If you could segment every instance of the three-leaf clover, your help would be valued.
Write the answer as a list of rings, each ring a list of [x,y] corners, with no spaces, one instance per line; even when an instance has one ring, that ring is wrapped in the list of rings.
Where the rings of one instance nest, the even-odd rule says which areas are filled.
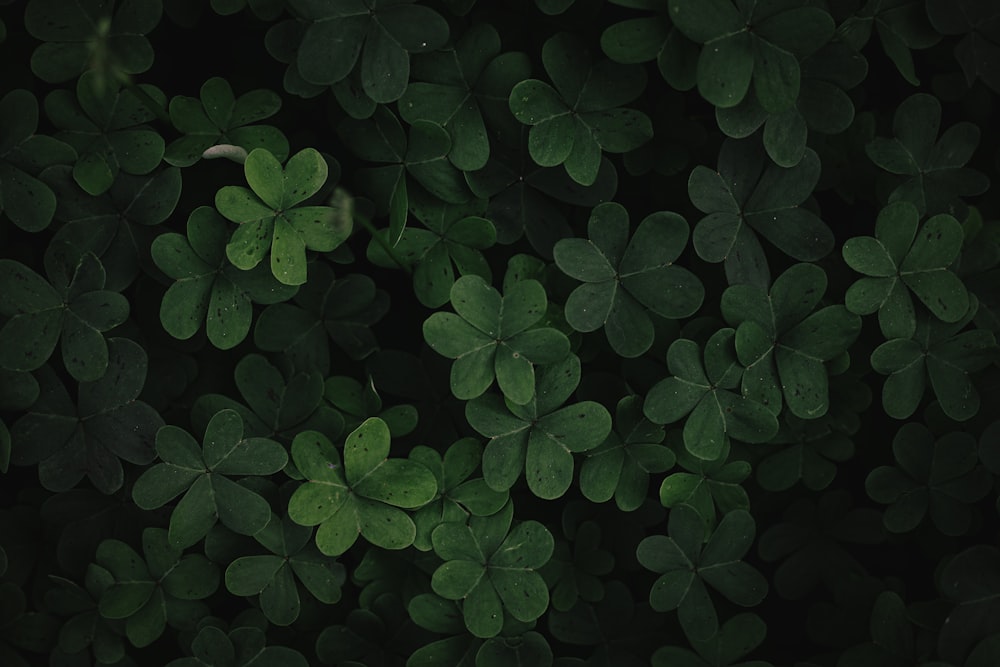
[[[746,510],[734,510],[725,514],[705,544],[703,518],[689,505],[681,505],[671,509],[668,521],[668,535],[653,535],[642,540],[635,551],[639,562],[646,568],[660,574],[650,591],[649,600],[654,610],[663,612],[677,609],[679,622],[686,635],[693,641],[708,641],[719,631],[718,616],[707,587],[713,588],[736,605],[747,607],[759,604],[767,594],[768,582],[760,572],[742,560],[755,538],[755,521]]]
[[[732,285],[723,293],[721,301],[722,313],[730,325],[736,326],[735,345],[738,358],[746,368],[742,378],[742,394],[763,404],[776,414],[780,412],[783,400],[792,414],[803,419],[812,419],[825,415],[829,407],[828,371],[825,364],[847,351],[861,331],[861,318],[840,304],[816,309],[827,288],[827,274],[816,265],[803,263],[793,265],[778,277],[768,291],[749,284]]]
[[[854,444],[850,437],[834,424],[830,418],[804,420],[787,413],[782,418],[779,431],[768,443],[777,449],[761,459],[755,466],[757,482],[767,491],[785,491],[800,481],[807,488],[816,492],[827,488],[837,474],[838,464],[851,459],[855,450]]]
[[[51,165],[75,162],[77,156],[73,148],[60,140],[44,135],[36,134],[38,123],[38,102],[32,93],[23,89],[16,89],[5,94],[0,101],[0,183],[0,209],[15,225],[28,232],[36,232],[48,227],[56,210],[57,200],[51,189],[36,177],[39,171]]]
[[[794,104],[800,89],[800,59],[823,46],[834,34],[835,25],[832,17],[824,9],[777,3],[764,4],[735,2],[731,0],[669,0],[669,16],[675,26],[691,40],[703,45],[697,64],[698,90],[703,97],[717,107],[731,107],[740,103],[753,83],[753,91],[762,107],[769,112],[780,112]]]
[[[544,580],[537,570],[547,563],[553,551],[554,541],[550,532],[540,523],[531,520],[518,523],[512,530],[513,506],[509,501],[504,509],[488,517],[470,517],[467,523],[450,522],[439,525],[431,535],[435,553],[445,561],[432,575],[431,584],[433,591],[445,599],[462,601],[462,613],[467,628],[475,637],[488,638],[499,634],[504,624],[504,610],[520,622],[532,622],[546,612],[549,605],[549,592]]]
[[[131,546],[117,539],[105,539],[99,545],[91,569],[100,568],[110,574],[115,582],[102,591],[97,610],[104,619],[125,619],[125,633],[131,643],[138,648],[148,646],[161,636],[168,623],[173,626],[191,625],[206,614],[205,606],[197,602],[214,593],[219,584],[219,573],[216,565],[200,554],[182,555],[182,550],[172,545],[164,529],[149,527],[142,532],[142,555],[138,554]]]
[[[876,220],[875,237],[864,236],[848,239],[842,249],[843,257],[851,268],[865,275],[850,287],[844,297],[847,308],[857,314],[866,315],[877,311],[881,330],[885,338],[911,338],[916,327],[916,315],[911,293],[937,318],[944,322],[953,323],[963,319],[969,309],[970,297],[962,280],[949,269],[961,252],[965,236],[961,224],[949,214],[934,215],[920,225],[920,212],[911,202],[898,201],[883,207]]]
[[[661,380],[651,388],[645,399],[643,413],[655,424],[668,424],[686,418],[683,433],[685,449],[697,458],[710,461],[718,459],[730,436],[746,443],[765,443],[778,431],[778,422],[768,406],[733,391],[738,387],[744,371],[737,358],[734,347],[735,331],[729,327],[714,333],[702,349],[694,340],[676,339],[667,350],[667,364],[671,375]]]
[[[883,521],[887,530],[894,533],[904,533],[915,529],[928,515],[936,528],[947,536],[962,536],[969,530],[973,517],[971,505],[985,497],[992,489],[992,479],[988,471],[979,464],[976,439],[966,432],[954,431],[936,439],[933,433],[920,423],[911,422],[902,426],[894,436],[892,448],[897,466],[879,466],[868,474],[865,484],[869,496],[877,502],[889,505],[883,514]]]
[[[217,144],[229,144],[241,147],[248,152],[255,148],[265,148],[281,162],[287,159],[289,150],[288,142],[283,133],[273,126],[251,124],[274,115],[281,107],[281,97],[268,89],[258,89],[235,97],[229,82],[219,76],[207,80],[200,89],[200,98],[177,96],[171,99],[169,107],[170,119],[176,129],[185,135],[170,143],[165,149],[164,160],[173,166],[184,167],[194,164],[207,149]]]
[[[606,595],[601,577],[613,571],[615,559],[609,551],[601,548],[602,532],[599,524],[591,520],[583,521],[574,526],[568,506],[563,513],[563,529],[567,539],[556,540],[553,555],[541,571],[551,590],[551,606],[553,610],[565,612],[573,608],[579,601],[594,602],[600,601]]]
[[[669,19],[669,9],[666,3],[647,2],[641,1],[637,4],[632,0],[612,0],[612,4],[617,4],[638,9],[658,10],[658,15],[627,19],[611,25],[601,34],[600,44],[605,54],[614,61],[626,64],[647,62],[654,59],[662,78],[676,91],[688,91],[697,85],[697,63],[700,51],[699,46],[686,37]]]
[[[617,508],[627,512],[637,510],[647,498],[650,474],[663,472],[673,467],[676,458],[672,450],[662,444],[664,436],[663,428],[649,421],[642,415],[642,399],[637,396],[627,396],[617,403],[614,421],[614,429],[600,446],[589,451],[581,466],[579,482],[581,492],[590,502],[603,503],[614,497]]]
[[[531,328],[545,316],[548,303],[545,289],[536,280],[524,280],[513,285],[503,296],[478,275],[467,275],[458,279],[451,288],[451,303],[456,313],[434,312],[423,324],[424,337],[428,344],[441,355],[453,359],[450,378],[452,393],[459,399],[471,399],[483,394],[495,379],[502,393],[515,403],[526,404],[535,394],[535,365],[555,362],[565,358],[569,351],[569,341],[563,333],[550,327]]]
[[[967,83],[971,87],[977,77],[993,90],[1000,93],[1000,35],[997,28],[998,8],[994,5],[973,0],[960,0],[956,3],[940,0],[927,0],[926,5],[927,16],[936,31],[944,35],[964,35],[954,48],[954,53],[965,75]]]
[[[1000,549],[990,544],[978,544],[960,552],[944,565],[938,578],[938,589],[943,596],[954,603],[938,634],[937,649],[938,655],[954,664],[971,664],[963,660],[981,635],[995,635],[998,628],[997,620],[1000,609]]]
[[[271,553],[241,556],[229,564],[224,577],[227,590],[236,595],[248,597],[258,595],[261,609],[266,618],[277,626],[288,626],[298,618],[301,606],[298,582],[316,599],[326,604],[336,604],[341,598],[341,587],[346,579],[344,566],[318,552],[312,541],[313,529],[295,523],[286,517],[272,515],[266,526],[254,535],[254,539]]]
[[[343,554],[352,546],[360,535],[374,545],[388,549],[403,549],[412,544],[416,534],[416,526],[406,510],[419,508],[434,499],[438,492],[437,481],[431,471],[416,461],[388,457],[390,446],[390,433],[384,421],[371,417],[349,434],[344,447],[343,462],[339,452],[325,436],[316,431],[303,431],[292,441],[292,459],[306,480],[289,499],[288,516],[295,522],[305,526],[320,525],[314,538],[321,553],[331,556]]]
[[[75,487],[85,475],[101,493],[112,494],[124,484],[124,471],[120,459],[144,466],[154,461],[153,439],[163,420],[159,413],[147,404],[137,399],[147,379],[147,356],[142,347],[130,339],[114,338],[108,340],[108,367],[98,380],[80,382],[75,403],[51,366],[44,366],[35,372],[40,388],[39,398],[30,409],[11,426],[12,462],[16,465],[38,464],[39,476],[42,486],[55,492],[63,492]]]
[[[712,637],[704,641],[692,640],[691,644],[695,651],[675,646],[664,646],[656,650],[652,657],[652,667],[772,667],[771,663],[759,660],[741,661],[744,657],[763,642],[767,633],[767,625],[757,614],[744,612],[734,616],[721,625],[717,633]]]
[[[688,193],[694,206],[706,214],[695,226],[692,239],[697,255],[709,262],[724,262],[729,283],[748,282],[762,286],[767,280],[767,262],[758,238],[758,234],[783,253],[800,261],[811,262],[825,257],[834,247],[834,234],[822,219],[803,205],[812,192],[820,177],[820,160],[814,151],[808,149],[795,167],[785,168],[770,163],[757,138],[739,140],[727,139],[720,150],[717,171],[701,165],[692,170],[688,183]]]
[[[989,186],[989,179],[979,171],[965,166],[971,158],[979,142],[980,130],[976,124],[966,121],[961,121],[951,126],[938,138],[942,109],[937,97],[924,93],[916,93],[899,104],[894,115],[893,130],[896,136],[892,138],[876,137],[864,147],[868,156],[877,166],[891,174],[900,175],[899,183],[889,196],[889,202],[907,201],[917,207],[920,213],[944,213],[955,198],[982,194]]]
[[[260,265],[246,271],[236,268],[226,258],[225,249],[229,234],[225,220],[212,207],[202,206],[192,211],[187,222],[187,234],[169,233],[158,236],[152,243],[151,254],[156,265],[175,281],[164,294],[160,309],[160,320],[165,330],[176,338],[184,340],[192,337],[205,323],[208,340],[219,349],[230,349],[244,340],[250,330],[253,314],[253,303],[270,304],[287,300],[295,294],[298,287],[284,284],[276,280],[268,269]]]
[[[165,426],[156,433],[156,451],[162,462],[149,468],[137,479],[132,491],[132,498],[140,508],[149,510],[161,507],[183,493],[171,513],[168,532],[170,543],[180,548],[191,546],[204,538],[217,521],[239,534],[254,535],[267,525],[271,517],[271,510],[266,500],[253,491],[233,480],[230,476],[269,475],[284,469],[288,459],[286,451],[280,444],[264,438],[244,436],[243,419],[234,410],[221,410],[209,422],[201,447],[187,431],[172,425]]]
[[[837,29],[837,37],[855,49],[862,50],[870,39],[874,28],[880,40],[883,52],[894,64],[902,77],[913,86],[920,85],[911,51],[929,48],[941,40],[941,35],[927,20],[930,9],[925,9],[925,3],[918,0],[870,0],[852,16],[843,21]]]
[[[629,239],[629,217],[626,208],[614,202],[606,202],[592,209],[588,225],[589,239],[567,238],[558,241],[554,248],[554,261],[564,273],[585,283],[573,291],[566,301],[564,314],[568,323],[577,331],[588,332],[603,327],[613,349],[623,357],[636,357],[646,352],[653,343],[654,329],[647,310],[666,318],[681,319],[692,315],[702,305],[705,288],[691,271],[675,263],[687,244],[689,229],[684,217],[672,212],[661,211],[645,216]]]
[[[529,489],[537,496],[546,499],[559,498],[567,491],[573,480],[574,454],[592,449],[602,443],[611,431],[611,416],[601,404],[590,400],[563,406],[580,382],[580,360],[574,354],[563,361],[543,368],[539,374],[536,393],[527,404],[521,405],[492,392],[468,402],[465,411],[467,422],[482,435],[491,438],[482,455],[483,476],[490,488],[501,491],[510,490],[524,472]]]
[[[104,289],[106,277],[102,264],[94,255],[87,253],[74,268],[68,281],[59,280],[64,276],[55,276],[56,287],[26,266],[13,260],[0,259],[0,281],[5,287],[0,297],[0,315],[9,318],[0,329],[0,367],[15,371],[34,371],[47,362],[59,343],[65,369],[78,381],[95,381],[105,374],[109,361],[108,345],[103,334],[123,323],[129,315],[129,301],[119,293]]]
[[[247,270],[254,268],[269,251],[271,272],[281,282],[290,286],[306,283],[306,250],[331,251],[344,242],[351,233],[353,218],[350,205],[334,206],[298,206],[304,201],[318,192],[327,181],[328,163],[316,149],[306,148],[292,156],[284,167],[268,149],[254,148],[245,160],[244,171],[250,189],[240,186],[223,186],[215,196],[215,206],[224,217],[239,224],[226,248],[226,255],[236,268]]]
[[[671,508],[687,505],[695,509],[704,522],[706,532],[716,525],[717,518],[737,509],[749,511],[750,507],[749,497],[742,484],[751,474],[751,466],[747,461],[729,460],[730,446],[727,442],[717,460],[705,461],[691,455],[686,449],[680,448],[677,454],[677,463],[684,471],[673,472],[662,480],[659,490],[659,497],[662,507]]]
[[[645,71],[636,65],[625,65],[604,59],[595,62],[585,46],[575,37],[567,33],[559,33],[548,39],[542,47],[542,62],[553,85],[537,79],[526,79],[514,86],[510,93],[510,110],[519,121],[531,127],[528,139],[529,154],[537,164],[544,167],[563,166],[569,176],[580,185],[591,185],[597,180],[603,152],[623,153],[639,147],[653,136],[651,121],[644,112],[619,107],[634,100],[642,93],[646,83]]]
[[[252,626],[237,627],[227,633],[222,629],[213,625],[204,625],[191,641],[191,651],[193,655],[175,659],[168,663],[167,667],[265,667],[271,665],[280,665],[284,667],[308,667],[308,661],[299,651],[283,646],[265,646],[265,633],[261,628]]]

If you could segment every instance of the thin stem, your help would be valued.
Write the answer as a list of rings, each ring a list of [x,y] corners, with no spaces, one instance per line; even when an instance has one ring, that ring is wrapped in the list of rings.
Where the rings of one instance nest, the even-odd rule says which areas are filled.
[[[398,256],[393,247],[389,245],[383,235],[379,234],[377,230],[369,219],[359,215],[354,217],[371,235],[400,268],[405,271],[408,275],[412,275],[412,272],[408,265]]]

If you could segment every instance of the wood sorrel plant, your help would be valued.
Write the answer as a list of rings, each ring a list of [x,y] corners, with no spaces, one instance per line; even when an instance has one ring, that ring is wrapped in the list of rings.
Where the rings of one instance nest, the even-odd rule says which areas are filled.
[[[0,665],[114,666],[696,667],[734,665],[992,667],[1000,663],[1000,347],[1000,152],[996,118],[1000,78],[1000,4],[979,0],[0,0],[0,522]]]

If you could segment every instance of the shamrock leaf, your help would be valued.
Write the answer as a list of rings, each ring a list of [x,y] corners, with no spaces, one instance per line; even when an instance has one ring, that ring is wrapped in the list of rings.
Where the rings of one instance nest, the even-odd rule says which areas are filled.
[[[637,357],[646,352],[653,343],[654,333],[648,310],[662,317],[673,319],[687,318],[699,309],[704,297],[704,288],[696,276],[687,269],[675,263],[687,244],[688,224],[679,214],[662,211],[645,216],[629,240],[629,217],[625,207],[608,201],[592,209],[588,225],[589,239],[566,238],[557,242],[554,248],[555,263],[564,273],[585,283],[571,293],[565,304],[565,319],[576,331],[587,332],[603,327],[613,349],[623,357]]]
[[[290,158],[283,168],[275,156],[266,149],[256,147],[247,157],[243,170],[251,189],[240,186],[223,186],[215,196],[215,206],[224,217],[240,224],[226,247],[226,255],[236,268],[247,270],[254,268],[270,251],[270,270],[280,282],[289,285],[300,285],[306,281],[306,249],[324,252],[333,250],[347,239],[352,229],[353,217],[349,202],[344,206],[298,206],[320,190],[326,182],[328,174],[327,162],[314,148],[303,149]]]
[[[616,4],[644,9],[658,10],[658,15],[627,19],[611,25],[604,30],[600,39],[602,50],[613,61],[625,64],[641,63],[655,60],[661,76],[676,91],[687,91],[697,86],[697,63],[700,50],[698,45],[686,37],[669,19],[669,7],[664,3],[641,3],[635,6],[628,1],[611,0]]]
[[[1000,551],[994,545],[978,544],[960,552],[945,564],[938,577],[938,588],[943,596],[955,604],[942,625],[937,644],[938,655],[955,664],[964,664],[964,658],[980,638],[996,634],[1000,629],[998,611],[1000,607]]]
[[[975,314],[977,303],[973,297],[967,314],[956,323],[945,323],[925,317],[918,318],[914,335],[909,338],[894,338],[879,345],[871,354],[872,368],[877,372],[888,376],[883,386],[882,399],[886,413],[896,419],[906,419],[914,413],[922,400],[928,381],[945,414],[955,421],[967,421],[979,411],[980,399],[971,376],[989,365],[995,355],[996,341],[993,333],[984,329],[962,330]]]
[[[60,0],[31,0],[25,9],[25,28],[31,36],[44,42],[35,49],[31,59],[31,70],[41,79],[49,83],[62,83],[90,70],[104,85],[127,76],[146,72],[153,64],[154,57],[153,48],[145,36],[157,26],[162,14],[162,0],[151,0],[140,5],[125,1],[119,3],[116,12],[115,2],[95,3],[66,3]]]
[[[694,206],[708,215],[695,224],[692,241],[698,256],[709,262],[724,262],[729,283],[748,282],[762,287],[767,281],[767,261],[757,236],[761,236],[783,253],[799,261],[812,262],[824,257],[834,248],[834,236],[829,227],[812,211],[803,206],[819,180],[820,164],[818,156],[809,148],[796,166],[789,168],[768,164],[760,143],[755,139],[738,140],[726,139],[719,153],[718,172],[701,165],[694,168],[688,180],[688,192]]]
[[[731,285],[722,295],[721,306],[723,315],[729,324],[736,327],[735,345],[738,358],[746,368],[742,378],[742,394],[767,406],[775,415],[781,411],[782,398],[792,414],[803,419],[813,419],[825,415],[829,407],[828,371],[825,364],[845,353],[859,335],[862,323],[860,318],[842,305],[833,305],[816,309],[826,290],[827,280],[825,272],[814,264],[794,264],[776,279],[768,292],[749,284]]]
[[[191,546],[203,538],[217,521],[239,534],[254,535],[267,526],[271,513],[267,501],[255,492],[232,480],[230,476],[269,475],[282,470],[287,462],[287,455],[281,444],[262,438],[244,436],[243,419],[233,410],[223,410],[214,415],[208,425],[202,446],[188,433],[179,427],[166,426],[158,431],[156,439],[157,454],[162,461],[143,472],[132,489],[132,498],[140,508],[149,510],[161,507],[183,493],[170,515],[169,542],[179,548]]]
[[[926,4],[927,16],[936,31],[945,35],[962,35],[961,40],[955,45],[954,53],[965,75],[967,83],[971,87],[977,77],[993,90],[1000,92],[1000,33],[997,28],[998,8],[988,3],[976,2],[972,0],[960,0],[956,3],[928,0]]]
[[[393,437],[402,437],[413,431],[418,421],[417,409],[407,403],[389,407],[383,410],[381,399],[371,378],[363,385],[352,377],[346,376],[335,376],[326,379],[324,383],[324,397],[348,418],[345,424],[345,430],[353,430],[369,417],[378,417],[385,421]]]
[[[837,29],[837,35],[853,48],[860,51],[870,40],[873,28],[878,35],[884,53],[892,61],[903,78],[914,87],[920,85],[911,51],[929,48],[941,40],[941,36],[928,21],[923,2],[919,0],[870,0],[855,15],[847,18]]]
[[[283,646],[265,646],[265,632],[260,628],[251,626],[237,627],[227,633],[221,628],[211,625],[206,625],[200,629],[191,641],[191,650],[192,656],[174,659],[166,667],[253,667],[257,665],[280,665],[290,667],[308,667],[308,661],[299,651]]]
[[[540,572],[551,590],[551,609],[559,611],[568,611],[580,601],[598,602],[605,596],[605,590],[601,577],[613,572],[615,560],[610,552],[600,548],[602,536],[600,525],[594,521],[584,521],[575,526],[567,518],[569,511],[563,510],[563,528],[567,539],[556,541],[553,555]]]
[[[357,174],[362,191],[370,194],[375,203],[375,215],[389,217],[389,241],[392,246],[397,243],[404,229],[409,206],[408,191],[413,188],[408,183],[410,177],[433,196],[447,203],[462,204],[472,198],[463,173],[450,162],[447,156],[451,149],[452,141],[447,131],[440,125],[429,120],[417,119],[413,121],[407,134],[398,119],[386,106],[379,106],[372,118],[363,120],[347,118],[337,126],[338,134],[351,151],[363,160],[384,165],[360,169]]]
[[[693,456],[706,461],[718,460],[730,436],[747,443],[767,442],[778,431],[778,422],[767,406],[733,391],[739,384],[743,372],[734,350],[735,330],[725,327],[712,335],[701,351],[697,342],[687,339],[676,339],[667,351],[667,365],[672,375],[657,382],[647,394],[643,407],[644,415],[656,424],[672,423],[687,417],[683,431],[684,446]]]
[[[920,653],[913,624],[908,615],[906,605],[897,593],[890,591],[884,591],[878,595],[872,607],[869,625],[869,630],[872,641],[850,648],[841,655],[838,666],[857,665],[861,667],[887,665],[932,664],[921,661],[918,657]]]
[[[523,665],[536,665],[540,667],[552,664],[553,652],[545,636],[538,632],[528,631],[515,637],[497,636],[487,639],[476,654],[476,667],[503,667],[514,664]],[[552,5],[561,0],[535,0],[540,4],[544,3]]]
[[[878,311],[880,328],[887,338],[912,338],[916,325],[916,314],[911,294],[915,295],[937,319],[951,324],[963,319],[969,308],[969,295],[961,279],[948,269],[958,257],[964,240],[964,232],[961,226],[950,214],[937,214],[918,227],[920,216],[918,209],[910,202],[898,201],[884,207],[877,218],[874,237],[865,236],[848,239],[842,249],[843,258],[854,270],[866,275],[851,286],[845,296],[847,308],[857,314],[865,315]]]
[[[152,440],[164,421],[153,408],[137,399],[146,381],[147,355],[138,344],[126,338],[113,338],[108,341],[108,364],[106,372],[96,381],[80,381],[76,404],[51,366],[44,366],[36,371],[41,395],[31,408],[11,426],[12,462],[16,465],[39,464],[39,479],[44,487],[55,492],[64,492],[76,486],[85,475],[101,493],[112,494],[124,484],[124,472],[119,458],[138,465],[148,465],[155,457]]]
[[[606,60],[596,61],[577,38],[567,33],[559,33],[545,41],[542,51],[542,60],[552,85],[537,79],[526,79],[515,85],[510,92],[510,110],[520,122],[531,126],[528,141],[530,155],[536,164],[545,167],[563,166],[570,178],[581,185],[593,185],[597,179],[601,164],[602,152],[622,153],[635,149],[653,136],[651,121],[643,112],[619,107],[636,99],[645,87],[646,77],[643,69]]]
[[[5,94],[0,101],[0,183],[0,210],[16,225],[25,231],[36,232],[46,228],[50,223],[57,207],[57,200],[51,188],[37,178],[38,172],[48,166],[75,162],[77,157],[73,148],[60,140],[36,133],[38,122],[38,104],[34,95],[25,89],[16,89]]]
[[[461,275],[478,275],[488,282],[492,281],[492,273],[489,265],[481,251],[495,245],[496,231],[492,222],[483,217],[487,202],[477,198],[465,204],[448,204],[417,190],[409,193],[409,208],[425,228],[410,225],[406,227],[393,248],[394,256],[403,260],[407,267],[415,263],[412,278],[414,292],[421,303],[430,308],[438,308],[449,301],[451,289],[455,281],[455,269]],[[368,245],[368,258],[379,266],[395,269],[395,261],[374,238]]]
[[[63,577],[51,576],[53,587],[47,590],[45,596],[45,607],[65,619],[59,631],[56,645],[63,654],[77,654],[87,651],[84,655],[93,654],[94,662],[110,664],[125,657],[126,650],[122,635],[115,628],[116,622],[102,618],[98,610],[98,603],[105,591],[115,583],[113,576],[104,568],[93,564],[85,565],[86,573],[83,578],[83,586]]]
[[[190,339],[205,323],[208,340],[218,349],[230,349],[244,340],[250,329],[253,313],[253,302],[267,304],[284,301],[292,297],[298,288],[278,282],[268,270],[261,266],[245,271],[236,268],[226,259],[225,248],[229,233],[224,219],[212,207],[202,206],[192,211],[187,222],[187,236],[175,233],[159,235],[153,242],[151,249],[153,260],[162,271],[175,280],[164,295],[160,310],[160,320],[165,330],[177,339]]]
[[[800,481],[810,490],[817,491],[827,488],[837,474],[837,464],[852,459],[855,449],[853,441],[834,424],[828,413],[827,418],[804,420],[786,413],[782,418],[779,430],[769,443],[777,449],[756,463],[756,478],[761,487],[769,491],[782,491],[790,488]]]
[[[494,393],[486,394],[467,403],[465,411],[468,423],[482,435],[490,438],[482,457],[483,476],[490,488],[503,492],[512,488],[523,472],[532,493],[543,499],[557,499],[567,491],[573,480],[574,453],[590,450],[602,443],[611,431],[611,416],[603,406],[593,400],[564,405],[580,382],[580,360],[574,354],[562,361],[543,368],[539,374],[536,393],[526,405],[517,404]]]
[[[134,175],[146,175],[158,168],[164,153],[164,141],[160,134],[145,124],[156,116],[133,92],[102,84],[96,71],[90,70],[80,76],[77,82],[75,95],[66,89],[54,90],[46,96],[44,103],[45,110],[53,124],[61,130],[55,136],[75,149],[79,157],[73,166],[73,178],[82,189],[92,196],[100,195],[108,190],[121,172]],[[164,105],[166,101],[162,92],[149,84],[140,84],[139,88],[157,104]]]
[[[649,598],[652,608],[659,612],[677,610],[679,622],[686,635],[693,641],[708,641],[719,631],[718,618],[708,587],[712,588],[737,605],[748,607],[758,605],[768,593],[768,582],[759,571],[741,560],[749,549],[755,537],[755,523],[751,515],[743,509],[726,513],[703,547],[703,518],[691,506],[681,505],[671,510],[668,522],[668,536],[656,535],[644,538],[635,551],[641,566],[660,574],[651,590]]]
[[[266,526],[254,535],[254,539],[268,550],[269,554],[240,556],[229,564],[225,572],[225,583],[227,590],[235,595],[248,597],[258,595],[262,612],[269,621],[280,626],[291,625],[299,616],[301,606],[299,584],[314,597],[325,604],[336,604],[341,598],[341,587],[346,579],[344,566],[320,554],[312,543],[312,529],[298,525],[286,517],[279,517],[272,514]]]
[[[281,97],[268,89],[258,89],[235,97],[229,82],[220,77],[212,77],[202,85],[199,98],[177,96],[171,99],[169,107],[170,118],[175,128],[185,135],[169,143],[165,150],[164,159],[169,164],[180,167],[190,166],[200,159],[205,150],[217,144],[229,144],[242,147],[248,152],[256,148],[266,149],[281,162],[287,159],[289,150],[288,142],[281,130],[269,125],[251,125],[277,113],[281,105]]]
[[[907,201],[916,206],[920,213],[945,213],[956,198],[982,194],[989,186],[989,179],[979,171],[965,166],[971,158],[979,142],[980,128],[971,122],[961,121],[951,126],[938,138],[942,110],[939,100],[930,94],[917,93],[904,100],[896,109],[893,122],[894,138],[876,137],[864,147],[868,156],[883,171],[903,177],[894,179],[898,184],[889,196],[889,202]]]
[[[670,509],[686,504],[693,508],[703,520],[707,534],[717,523],[717,518],[737,509],[749,511],[750,503],[747,493],[742,484],[751,474],[751,466],[747,461],[729,460],[730,446],[727,442],[716,460],[707,461],[697,458],[681,447],[677,453],[677,463],[684,470],[672,473],[664,478],[659,489],[660,505]]]
[[[61,343],[61,355],[67,371],[77,381],[93,381],[103,377],[109,362],[108,344],[103,334],[124,322],[129,314],[128,300],[120,294],[105,289],[105,271],[99,260],[88,253],[74,269],[71,279],[64,283],[56,277],[57,288],[26,266],[13,260],[0,259],[0,283],[5,287],[0,300],[0,315],[9,318],[0,330],[0,367],[15,371],[30,371],[38,369],[48,361],[57,344]]]
[[[448,447],[443,456],[435,450],[425,446],[414,447],[408,457],[422,464],[432,472],[437,480],[439,492],[438,497],[416,511],[413,517],[417,530],[414,546],[422,551],[431,550],[431,532],[441,523],[449,521],[464,522],[468,515],[489,516],[503,508],[510,496],[506,490],[498,491],[489,487],[482,477],[470,478],[482,461],[482,446],[475,438],[467,437],[458,440]]]
[[[647,497],[650,473],[661,473],[673,467],[676,458],[673,452],[662,443],[664,433],[662,428],[652,423],[642,415],[642,399],[637,396],[628,396],[618,401],[614,421],[615,428],[601,445],[589,451],[581,467],[579,481],[581,493],[591,502],[602,503],[614,497],[616,505],[620,510],[628,512],[638,509]]]
[[[327,625],[315,639],[315,651],[319,664],[352,667],[363,665],[401,665],[406,657],[426,639],[426,633],[420,632],[409,618],[405,607],[397,590],[377,595],[368,605],[352,609],[345,618],[343,624]],[[424,576],[422,590],[426,590],[426,576]]]
[[[530,63],[526,54],[519,52],[501,53],[500,37],[495,28],[488,24],[475,24],[466,29],[454,44],[414,58],[411,80],[398,103],[401,117],[410,124],[420,120],[427,120],[444,127],[451,137],[451,147],[447,156],[455,167],[466,172],[482,168],[490,156],[490,143],[484,116],[488,119],[508,111],[507,102],[512,86],[530,76]]]
[[[716,107],[731,107],[740,103],[753,83],[753,90],[762,107],[769,112],[780,112],[790,107],[798,97],[800,82],[800,59],[821,47],[833,36],[835,25],[831,16],[822,9],[811,7],[734,3],[730,0],[669,0],[670,17],[676,27],[691,40],[703,45],[697,64],[698,92]]]
[[[298,49],[295,64],[300,77],[311,84],[325,85],[334,84],[348,77],[360,61],[360,77],[364,93],[374,101],[383,104],[398,100],[406,89],[410,73],[410,54],[436,50],[445,44],[449,35],[448,23],[436,11],[408,0],[379,4],[350,0],[333,4],[318,0],[291,0],[290,9],[307,24]]]
[[[431,471],[417,461],[389,458],[390,434],[384,421],[371,417],[349,435],[344,446],[343,465],[339,453],[324,435],[311,430],[298,434],[292,444],[292,459],[306,480],[294,493],[289,501],[288,517],[304,526],[319,525],[315,539],[320,551],[329,556],[337,556],[347,551],[361,535],[372,544],[387,549],[402,549],[412,544],[416,533],[415,525],[405,509],[416,509],[433,500],[438,492],[437,482]]]
[[[968,533],[973,517],[971,505],[985,497],[992,490],[992,479],[988,471],[980,466],[975,438],[967,433],[955,431],[936,439],[924,425],[910,422],[902,426],[893,438],[893,453],[898,466],[879,466],[868,474],[865,484],[869,496],[877,502],[888,505],[882,517],[886,529],[893,533],[904,533],[914,530],[928,514],[935,527],[945,535],[960,536]]]
[[[451,390],[458,399],[470,399],[482,395],[495,379],[504,395],[519,404],[526,404],[535,393],[535,365],[560,361],[569,352],[569,342],[564,334],[550,327],[533,328],[546,314],[547,300],[544,288],[536,280],[524,280],[512,286],[503,296],[478,275],[468,275],[457,279],[451,290],[451,303],[456,313],[434,312],[423,324],[424,338],[433,349],[443,356],[454,359],[451,372]]]
[[[554,549],[553,536],[543,525],[535,521],[523,521],[512,528],[513,506],[509,501],[504,509],[488,517],[470,517],[467,523],[450,522],[439,525],[431,535],[435,553],[445,561],[432,573],[431,584],[433,591],[445,599],[462,601],[462,612],[466,627],[475,637],[486,638],[496,636],[502,629],[505,611],[518,621],[529,623],[540,617],[549,606],[549,591],[538,569],[547,563]]]
[[[175,627],[193,624],[207,612],[205,606],[197,602],[210,596],[218,588],[219,578],[218,568],[201,554],[182,555],[182,550],[170,544],[166,530],[150,527],[142,531],[142,555],[138,554],[131,546],[117,539],[105,539],[99,544],[91,570],[102,567],[115,581],[102,592],[98,605],[98,611],[103,618],[111,620],[125,620],[125,633],[131,643],[138,648],[150,645],[162,635],[168,624]]]
[[[674,646],[664,646],[655,651],[652,657],[652,667],[771,667],[771,663],[759,660],[741,661],[747,654],[751,652],[765,640],[767,625],[757,614],[745,612],[737,614],[725,622],[714,636],[704,641],[694,641],[690,642],[697,652]]]

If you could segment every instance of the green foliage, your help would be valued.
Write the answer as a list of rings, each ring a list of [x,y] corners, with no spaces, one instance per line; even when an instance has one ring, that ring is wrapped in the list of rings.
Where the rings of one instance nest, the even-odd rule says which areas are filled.
[[[995,539],[1000,500],[1000,216],[998,212],[1000,9],[993,0],[519,0],[0,0],[0,489],[0,666],[401,667],[772,667],[993,667],[1000,662],[1000,556]]]

